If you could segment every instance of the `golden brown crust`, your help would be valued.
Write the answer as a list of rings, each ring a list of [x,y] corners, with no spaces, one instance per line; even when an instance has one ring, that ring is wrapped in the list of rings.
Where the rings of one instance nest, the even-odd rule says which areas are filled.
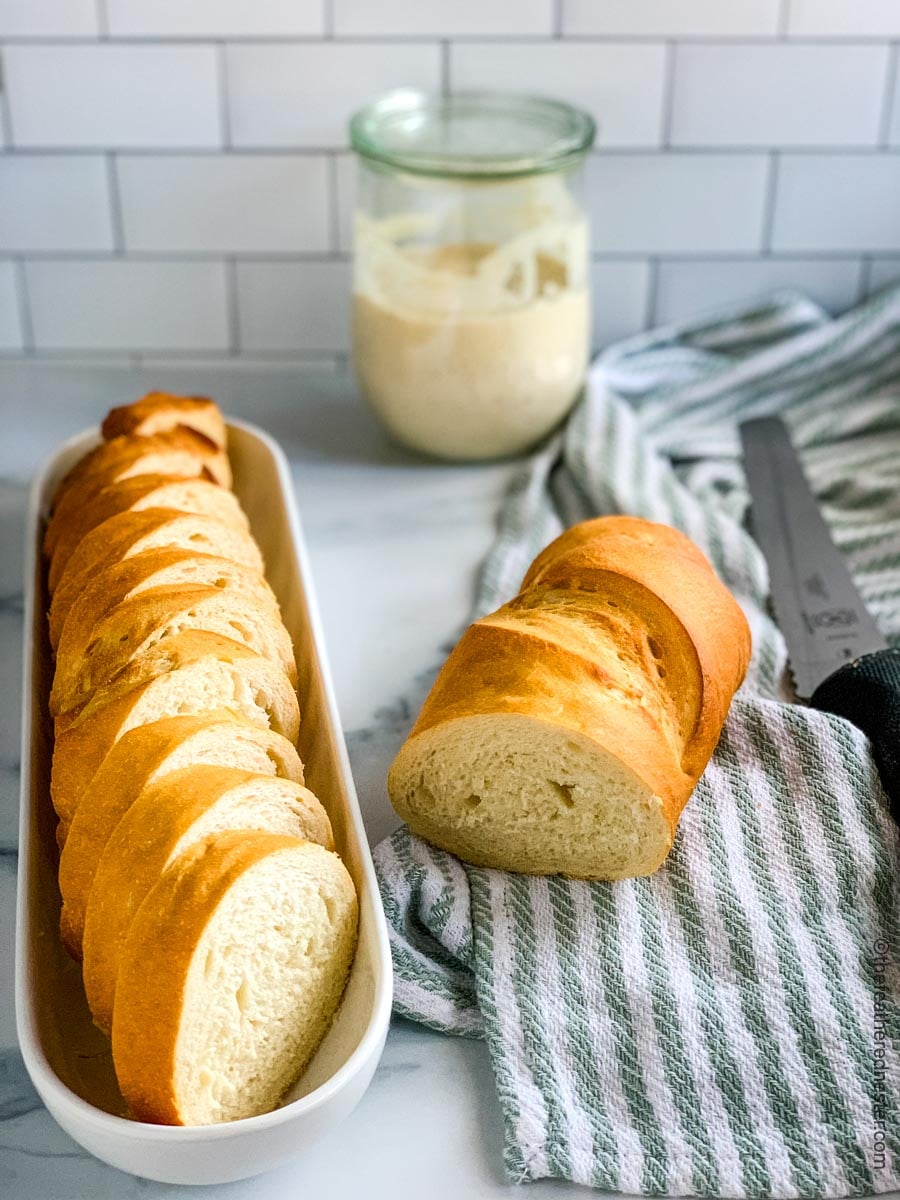
[[[238,735],[252,739],[261,747],[272,746],[286,763],[286,777],[303,784],[303,769],[293,744],[280,735],[252,724],[237,714],[224,708],[209,713],[168,717],[131,729],[111,748],[86,788],[82,799],[60,842],[59,886],[63,902],[60,923],[62,940],[73,957],[80,958],[85,908],[96,868],[107,842],[121,819],[161,767],[180,749],[199,733],[220,731],[229,744]]]
[[[190,630],[161,641],[147,653],[132,661],[113,684],[98,690],[84,709],[67,722],[57,721],[51,776],[51,798],[61,821],[72,821],[83,792],[109,751],[121,735],[132,711],[139,705],[155,679],[208,658],[235,667],[242,672],[252,672],[260,685],[270,676],[272,690],[280,674],[279,668],[240,643],[206,631]],[[299,724],[299,712],[294,694],[284,685],[283,690],[291,705],[283,726],[276,730],[295,742]]]
[[[277,601],[269,585],[259,573],[227,559],[180,549],[165,548],[150,550],[96,569],[71,607],[59,637],[57,653],[59,661],[76,663],[82,660],[96,626],[119,604],[132,597],[159,586],[167,586],[235,588],[271,612],[278,613]]]
[[[69,489],[55,511],[48,525],[44,540],[44,554],[51,559],[47,585],[53,593],[71,556],[83,538],[110,517],[126,511],[173,505],[173,492],[188,490],[191,496],[190,505],[183,511],[197,511],[226,521],[246,530],[248,522],[232,492],[202,478],[162,475],[137,475],[98,489],[88,480]]]
[[[139,474],[171,474],[185,477],[193,475],[203,476],[225,487],[231,487],[231,474],[227,455],[203,436],[189,429],[174,429],[147,436],[124,435],[101,443],[81,458],[59,484],[52,503],[55,509],[70,488],[91,481],[99,488]]]
[[[162,875],[181,840],[208,811],[230,793],[250,784],[264,791],[271,786],[272,793],[287,804],[288,794],[295,803],[307,806],[323,819],[322,837],[331,841],[330,825],[316,798],[307,789],[249,771],[205,764],[177,770],[145,788],[123,816],[102,855],[87,904],[83,941],[85,990],[96,1025],[109,1033],[121,951],[130,925],[140,905]],[[262,811],[247,803],[239,829],[247,832],[275,832]],[[305,827],[298,823],[295,830],[281,830],[322,844],[319,837],[312,837],[313,819]]]
[[[176,528],[189,516],[203,532],[207,540],[202,544],[214,544],[218,533],[228,532],[229,538],[239,542],[239,557],[231,550],[229,557],[261,573],[265,570],[262,557],[256,544],[249,532],[234,525],[227,526],[213,518],[169,508],[149,508],[142,511],[127,510],[108,518],[82,538],[66,565],[53,594],[49,616],[51,645],[55,648],[70,607],[94,577],[133,555],[144,539],[159,535],[172,523]]]
[[[190,848],[166,871],[145,899],[133,921],[121,956],[112,1026],[113,1059],[119,1084],[135,1119],[164,1124],[183,1124],[174,1090],[176,1046],[184,1003],[185,987],[193,954],[205,927],[236,879],[268,855],[297,846],[296,839],[279,835],[243,832],[217,835]]]
[[[750,658],[750,630],[741,610],[697,547],[677,530],[632,518],[614,517],[586,522],[567,531],[539,555],[526,575],[522,590],[509,604],[470,626],[444,665],[408,738],[407,747],[425,732],[450,721],[493,714],[517,714],[578,732],[625,764],[660,799],[671,833],[718,740],[733,694],[743,679]],[[400,769],[404,746],[392,771]]]
[[[151,392],[134,403],[113,408],[102,423],[101,432],[104,439],[109,440],[122,435],[135,435],[146,436],[176,428],[189,428],[204,436],[221,449],[226,449],[227,433],[223,417],[217,405],[207,397],[175,395],[163,392]]]
[[[260,653],[270,645],[274,660],[295,687],[297,682],[297,672],[291,640],[280,619],[276,601],[264,607],[262,593],[251,595],[212,586],[156,586],[122,601],[91,628],[75,628],[71,619],[67,624],[66,636],[60,644],[50,703],[51,713],[56,716],[80,709],[98,689],[116,680],[132,661],[156,644],[172,626],[217,632],[227,637],[233,627],[236,638]],[[256,628],[251,628],[251,618],[255,618]]]

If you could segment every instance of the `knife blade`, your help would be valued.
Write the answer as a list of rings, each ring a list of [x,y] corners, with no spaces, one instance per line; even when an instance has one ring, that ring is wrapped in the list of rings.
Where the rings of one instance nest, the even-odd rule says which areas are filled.
[[[895,819],[900,819],[900,648],[890,648],[867,609],[842,556],[833,541],[794,450],[784,423],[777,417],[763,417],[744,422],[739,427],[746,477],[751,499],[751,529],[769,565],[772,608],[786,641],[797,694],[818,709],[849,719],[869,736]]]

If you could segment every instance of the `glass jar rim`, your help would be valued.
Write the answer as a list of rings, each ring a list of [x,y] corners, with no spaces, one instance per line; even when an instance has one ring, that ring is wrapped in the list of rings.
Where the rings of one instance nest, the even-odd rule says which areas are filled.
[[[386,93],[350,117],[350,143],[355,152],[370,162],[410,174],[451,179],[490,181],[561,171],[577,164],[592,147],[597,127],[590,114],[564,102],[533,94],[478,91],[463,91],[446,96],[403,87]]]

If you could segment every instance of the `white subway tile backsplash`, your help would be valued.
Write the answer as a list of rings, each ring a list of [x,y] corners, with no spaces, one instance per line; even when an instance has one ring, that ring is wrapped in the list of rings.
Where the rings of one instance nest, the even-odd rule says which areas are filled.
[[[874,259],[871,264],[868,279],[867,294],[872,295],[891,285],[900,284],[900,257],[892,258]]]
[[[68,251],[113,250],[113,237],[106,161],[100,156],[30,156],[0,156],[0,251]]]
[[[327,163],[324,156],[232,155],[119,156],[117,167],[127,251],[152,252],[296,253],[328,250],[329,206]]]
[[[670,37],[707,35],[734,36],[748,35],[755,36],[776,34],[778,27],[780,0],[563,0],[563,31],[566,36],[591,35],[649,35]]]
[[[717,43],[679,45],[676,50],[671,130],[671,144],[686,146],[771,146],[874,145],[878,137],[888,59],[888,47],[875,45],[846,46],[781,44],[749,45]]]
[[[659,146],[661,137],[665,80],[665,47],[661,44],[610,44],[559,42],[540,44],[459,43],[451,45],[451,83],[454,90],[492,88],[520,91],[526,86],[529,91],[558,97],[590,111],[598,123],[597,144],[604,147]]]
[[[21,352],[23,348],[23,339],[21,326],[14,263],[0,261],[0,353]]]
[[[653,323],[666,324],[691,319],[718,307],[750,301],[780,289],[800,289],[831,313],[839,313],[850,307],[858,297],[862,266],[860,259],[787,259],[767,258],[710,261],[663,261],[659,263]]]
[[[377,0],[333,0],[335,33],[339,36],[396,36],[423,35],[448,37],[469,35],[548,36],[553,33],[554,13],[554,0],[516,0],[514,5],[505,0],[432,0]]]
[[[763,155],[689,154],[654,155],[650,154],[618,155],[597,155],[590,161],[588,177],[591,206],[593,247],[597,253],[652,254],[699,252],[757,252],[761,246],[767,163]]]
[[[38,351],[115,350],[226,350],[229,342],[225,269],[219,262],[109,261],[32,261],[25,264],[35,343]]]
[[[835,312],[900,276],[900,152],[900,120],[900,0],[441,0],[0,0],[2,87],[0,95],[0,351],[69,358],[142,355],[158,362],[335,361],[346,355],[357,167],[347,147],[347,121],[354,110],[393,86],[509,89],[554,95],[591,111],[598,123],[598,152],[588,163],[588,192],[593,222],[594,338],[600,346],[639,331],[648,319],[668,322],[784,287],[798,287]],[[13,256],[25,256],[24,282]]]
[[[4,48],[5,83],[8,90],[14,144],[25,147],[213,147],[221,142],[216,52],[212,46],[154,46],[113,44],[15,45]]]
[[[351,265],[343,262],[297,263],[262,263],[242,262],[237,264],[237,292],[241,349],[253,352],[269,351],[274,352],[317,350],[345,351],[349,344],[349,303],[351,280]]]
[[[108,25],[111,36],[182,37],[296,36],[321,34],[324,30],[324,0],[235,0],[106,0]]]
[[[593,347],[597,349],[639,332],[645,327],[650,275],[649,264],[645,261],[598,261],[592,264],[591,276],[593,319]]]
[[[831,155],[784,155],[780,164],[774,219],[772,245],[775,251],[815,252],[846,251],[856,252],[900,250],[900,156],[889,154],[835,154]]]
[[[95,36],[98,32],[97,9],[96,0],[0,0],[0,37],[61,36]]]
[[[900,6],[896,0],[789,0],[787,31],[790,36],[854,37],[890,37],[900,35]]]
[[[231,132],[235,146],[342,146],[347,144],[347,123],[351,113],[381,92],[401,85],[433,89],[440,86],[440,46],[417,43],[321,43],[304,45],[231,45],[226,49]]]

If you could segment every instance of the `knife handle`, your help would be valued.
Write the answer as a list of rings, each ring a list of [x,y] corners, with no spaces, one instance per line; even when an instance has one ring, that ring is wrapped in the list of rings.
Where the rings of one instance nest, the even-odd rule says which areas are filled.
[[[889,801],[894,819],[900,823],[900,648],[889,648],[865,655],[841,667],[822,682],[812,695],[810,703],[813,707],[848,719],[869,737],[884,789]]]

